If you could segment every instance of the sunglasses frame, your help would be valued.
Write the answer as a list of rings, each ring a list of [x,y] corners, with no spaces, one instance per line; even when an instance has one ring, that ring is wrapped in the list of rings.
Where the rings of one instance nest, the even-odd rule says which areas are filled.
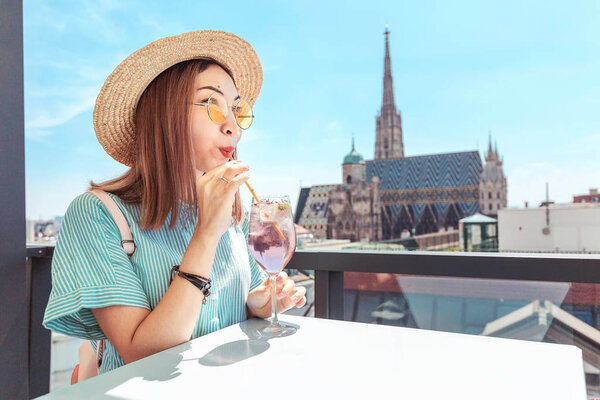
[[[227,113],[225,116],[225,121],[229,114],[229,109],[231,109],[234,114],[235,119],[236,123],[240,129],[245,130],[251,126],[254,119],[253,109],[248,102],[240,98],[230,107],[226,107]],[[244,128],[238,123],[237,106],[235,106],[243,101],[250,106],[252,120],[248,127]],[[207,103],[200,103],[192,102],[193,105],[201,106],[205,106],[209,117],[212,122],[219,125],[225,122],[224,121],[220,123],[215,121],[212,116],[210,112],[210,102],[213,96],[217,95],[223,98],[226,105],[227,103],[223,95],[217,92],[213,92],[209,97]],[[243,116],[247,118],[249,116]]]

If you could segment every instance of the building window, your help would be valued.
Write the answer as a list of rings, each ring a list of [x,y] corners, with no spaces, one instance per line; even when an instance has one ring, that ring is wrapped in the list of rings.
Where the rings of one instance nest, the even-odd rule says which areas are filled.
[[[497,199],[500,199],[500,192],[497,192]]]
[[[491,212],[492,208],[492,204],[489,204],[489,209]]]
[[[347,184],[350,184],[351,182],[351,177],[352,176],[348,175],[346,181],[347,179]]]
[[[492,194],[490,191],[488,194],[488,198],[491,199],[492,198]]]

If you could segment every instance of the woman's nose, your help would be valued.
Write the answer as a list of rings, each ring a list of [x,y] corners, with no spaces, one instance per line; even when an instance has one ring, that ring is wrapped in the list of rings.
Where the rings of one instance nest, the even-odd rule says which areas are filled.
[[[239,137],[241,136],[241,130],[235,120],[235,117],[233,111],[230,111],[227,116],[226,120],[222,123],[221,128],[221,132],[229,136],[235,136],[236,142],[239,141]]]

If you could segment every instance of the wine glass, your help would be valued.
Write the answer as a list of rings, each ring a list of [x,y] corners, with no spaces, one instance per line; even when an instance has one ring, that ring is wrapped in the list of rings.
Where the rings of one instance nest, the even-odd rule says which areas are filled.
[[[296,236],[289,195],[260,196],[258,202],[254,198],[251,207],[248,242],[250,253],[256,261],[267,273],[272,281],[272,316],[269,326],[265,327],[261,332],[267,336],[277,337],[290,335],[296,331],[295,327],[278,321],[276,289],[276,278],[292,257],[296,247]]]

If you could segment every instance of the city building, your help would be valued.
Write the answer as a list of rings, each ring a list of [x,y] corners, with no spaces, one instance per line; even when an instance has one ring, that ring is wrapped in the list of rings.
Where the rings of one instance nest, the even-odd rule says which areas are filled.
[[[58,236],[63,220],[63,216],[57,216],[51,220],[26,220],[26,243],[41,242],[54,242]]]
[[[569,203],[565,204],[549,204],[536,208],[506,208],[498,211],[498,239],[499,251],[556,252],[576,252],[581,253],[600,252],[600,203]]]
[[[573,201],[573,203],[600,203],[600,195],[597,188],[591,188],[588,195],[580,195],[574,196]]]
[[[374,159],[365,161],[363,157],[356,149],[353,138],[351,151],[342,160],[342,184],[318,185],[301,189],[296,211],[295,222],[311,231],[316,238],[347,239],[354,241],[375,241],[401,239],[411,236],[458,229],[458,220],[478,212],[495,215],[500,208],[506,207],[507,184],[503,169],[503,161],[496,148],[492,149],[491,135],[484,166],[478,151],[470,151],[405,157],[401,114],[395,105],[389,46],[389,32],[386,28],[382,106],[376,120]]]
[[[498,153],[497,146],[492,149],[491,133],[490,135],[488,149],[485,159],[486,162],[483,168],[479,185],[480,199],[480,209],[482,214],[492,215],[496,215],[499,209],[506,208],[507,204],[507,181],[502,169],[503,162]]]

